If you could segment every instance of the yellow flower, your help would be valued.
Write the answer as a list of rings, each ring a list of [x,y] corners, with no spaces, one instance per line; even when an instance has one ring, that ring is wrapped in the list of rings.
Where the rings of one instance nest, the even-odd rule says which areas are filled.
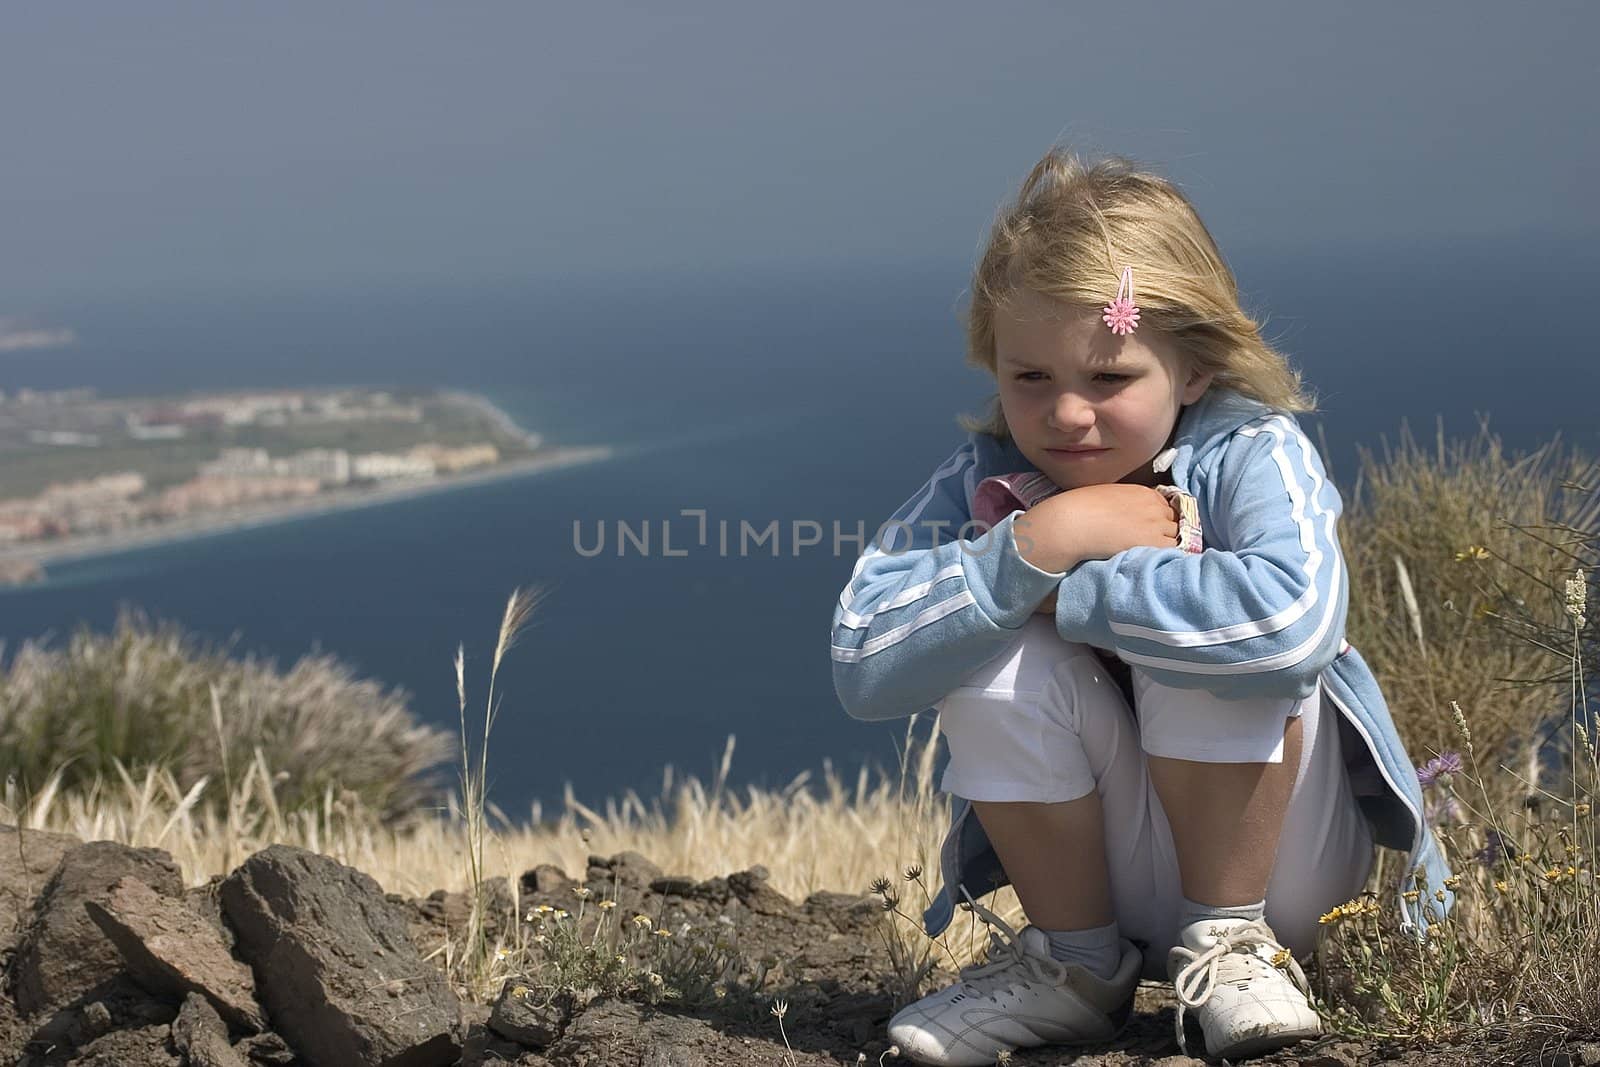
[[[495,949],[494,957],[497,962],[503,962],[508,958],[509,954],[507,950],[504,947]]]
[[[626,965],[627,961],[624,955],[618,954],[614,956],[614,960],[619,964]]]
[[[557,920],[563,919],[569,916],[569,913],[564,909],[558,908],[554,910],[553,917]]]
[[[659,937],[671,937],[672,935],[671,931],[665,928],[659,928],[654,931],[655,935]]]
[[[1533,861],[1531,854],[1524,853],[1519,855],[1515,858],[1517,863],[1523,865],[1530,865]]]
[[[1489,554],[1483,546],[1477,545],[1471,545],[1466,548],[1455,553],[1455,561],[1481,560],[1487,558]]]
[[[1453,892],[1459,888],[1461,879],[1459,875],[1453,875],[1443,880],[1442,884],[1445,888]]]
[[[654,922],[647,916],[638,913],[631,921],[637,925],[644,927],[654,927]]]
[[[524,997],[528,995],[530,991],[529,987],[522,985],[517,985],[511,990],[511,994],[516,997]]]
[[[1507,882],[1503,880],[1499,880],[1493,883],[1496,891],[1502,894],[1505,894],[1509,892],[1509,886]]]
[[[540,915],[546,915],[552,913],[555,909],[548,905],[542,904],[533,909]]]
[[[585,887],[580,886],[573,889],[574,894],[581,899],[586,899],[591,895],[591,891]]]
[[[1339,922],[1344,916],[1344,912],[1342,906],[1335,906],[1332,910],[1320,917],[1318,921],[1320,925],[1330,925]]]
[[[1271,958],[1271,962],[1273,966],[1281,969],[1285,968],[1291,958],[1291,952],[1287,949],[1283,949],[1273,954]]]
[[[1553,883],[1559,881],[1562,877],[1563,873],[1560,867],[1552,867],[1543,872],[1543,875],[1546,880]]]
[[[1446,898],[1446,894],[1443,889],[1435,890],[1434,898],[1441,903],[1445,902]]]
[[[1576,804],[1575,813],[1579,816],[1585,816],[1589,815],[1591,808],[1590,804],[1586,802]]]
[[[659,987],[664,984],[664,980],[661,975],[653,971],[646,971],[646,978],[651,985]]]
[[[1408,902],[1416,902],[1420,895],[1418,890],[1410,890],[1403,893],[1403,899]]]
[[[607,899],[599,902],[597,907],[607,911],[616,907],[618,903],[614,900]]]
[[[1578,872],[1576,867],[1568,865],[1565,869],[1565,876],[1570,879],[1576,878]]]

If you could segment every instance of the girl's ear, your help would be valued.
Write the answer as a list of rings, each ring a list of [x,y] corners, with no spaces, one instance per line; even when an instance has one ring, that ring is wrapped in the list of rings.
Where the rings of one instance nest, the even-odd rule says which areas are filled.
[[[1208,389],[1213,379],[1213,374],[1209,372],[1202,372],[1197,369],[1191,369],[1184,387],[1182,403],[1186,405],[1196,402]]]

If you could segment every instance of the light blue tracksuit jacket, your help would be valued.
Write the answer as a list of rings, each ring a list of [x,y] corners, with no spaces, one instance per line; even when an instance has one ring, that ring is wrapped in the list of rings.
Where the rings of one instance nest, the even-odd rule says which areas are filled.
[[[1174,484],[1197,498],[1206,549],[1197,555],[1172,548],[1135,547],[1104,560],[1085,560],[1064,574],[1042,571],[1020,557],[1013,536],[1014,511],[988,530],[970,521],[973,490],[986,476],[1036,470],[1013,443],[975,432],[883,526],[857,562],[832,617],[832,660],[836,692],[847,713],[859,720],[885,720],[926,711],[1007,646],[1053,588],[1059,592],[1055,626],[1063,639],[1111,650],[1167,687],[1205,689],[1223,698],[1277,697],[1303,699],[1318,688],[1340,713],[1349,779],[1378,844],[1409,853],[1406,871],[1425,870],[1427,893],[1410,903],[1402,895],[1414,882],[1404,877],[1397,902],[1403,926],[1417,934],[1454,902],[1448,889],[1442,905],[1432,897],[1451,872],[1424,817],[1421,786],[1374,677],[1360,654],[1343,640],[1349,584],[1335,529],[1342,501],[1297,419],[1235,392],[1215,386],[1179,414],[1171,471]],[[940,852],[942,886],[923,918],[930,937],[949,925],[963,885],[975,899],[1010,882],[968,800],[953,796],[951,825]]]

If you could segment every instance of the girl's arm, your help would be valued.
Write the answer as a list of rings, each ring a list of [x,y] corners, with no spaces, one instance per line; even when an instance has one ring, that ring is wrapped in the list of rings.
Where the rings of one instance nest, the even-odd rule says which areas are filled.
[[[969,439],[894,515],[859,560],[835,607],[832,628],[832,663],[836,694],[854,719],[877,720],[908,716],[933,706],[1003,647],[1064,576],[1034,567],[1019,555],[1011,526],[1018,514],[1007,515],[984,536],[972,528],[961,541],[961,527],[969,521],[966,482],[977,477],[978,443]]]
[[[1104,560],[1087,560],[1073,568],[1059,586],[1056,623],[1062,638],[1114,649],[1125,662],[1143,667],[1153,679],[1171,687],[1205,689],[1225,698],[1310,695],[1322,670],[1338,655],[1343,641],[1347,601],[1347,577],[1335,530],[1342,503],[1315,450],[1294,418],[1277,414],[1235,430],[1211,482],[1216,488],[1204,535],[1209,548],[1197,555],[1170,549],[1134,548]]]

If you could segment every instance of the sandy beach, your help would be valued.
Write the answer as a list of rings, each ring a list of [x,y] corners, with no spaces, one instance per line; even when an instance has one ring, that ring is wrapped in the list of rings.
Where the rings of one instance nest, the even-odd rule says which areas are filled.
[[[32,567],[117,553],[150,546],[274,524],[525,476],[546,471],[610,459],[614,449],[608,446],[552,447],[534,456],[459,475],[381,485],[365,489],[341,490],[307,498],[274,501],[111,533],[10,546],[0,549],[0,574],[23,573]],[[488,401],[473,397],[490,410],[498,411]],[[0,576],[0,588],[7,583]]]

